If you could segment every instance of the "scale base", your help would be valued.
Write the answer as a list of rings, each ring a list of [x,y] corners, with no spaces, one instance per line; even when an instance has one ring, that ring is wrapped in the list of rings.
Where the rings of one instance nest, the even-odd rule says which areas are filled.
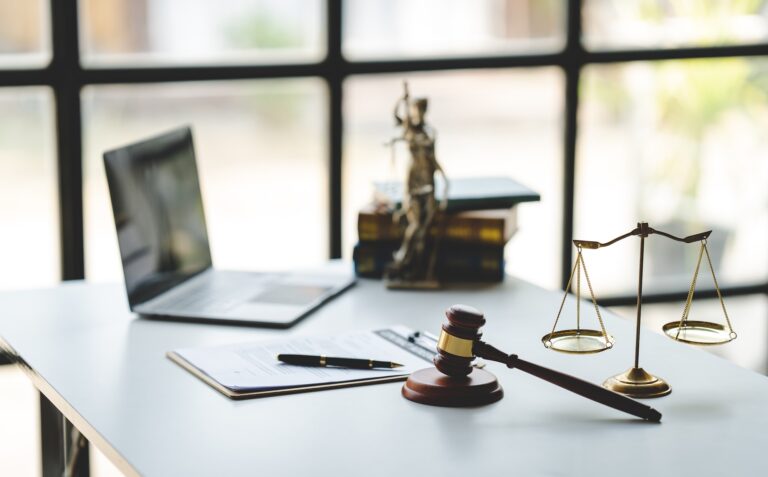
[[[475,367],[467,377],[451,377],[441,373],[435,368],[428,368],[413,372],[402,388],[402,395],[407,399],[418,403],[437,406],[456,407],[465,407],[486,405],[500,400],[503,396],[503,391],[496,378],[492,373]]]
[[[648,373],[642,368],[635,368],[633,367],[625,372],[607,379],[603,384],[603,387],[615,392],[634,398],[653,398],[665,396],[671,393],[671,388],[669,384],[661,378],[652,375]]]

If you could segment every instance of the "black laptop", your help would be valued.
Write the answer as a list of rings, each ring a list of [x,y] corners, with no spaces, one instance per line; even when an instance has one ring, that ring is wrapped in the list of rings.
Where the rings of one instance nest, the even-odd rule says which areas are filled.
[[[311,271],[287,273],[267,273],[217,270],[213,268],[191,130],[186,127],[105,153],[104,159],[130,309],[146,317],[223,322],[284,327],[291,325],[354,283],[354,277],[349,267],[331,265]]]

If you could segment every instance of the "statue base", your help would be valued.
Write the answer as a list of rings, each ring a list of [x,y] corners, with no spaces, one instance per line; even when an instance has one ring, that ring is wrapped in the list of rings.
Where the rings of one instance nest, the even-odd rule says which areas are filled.
[[[493,374],[484,370],[475,368],[467,377],[452,377],[441,373],[435,368],[428,368],[413,372],[402,388],[402,395],[407,399],[422,404],[450,407],[465,407],[486,405],[500,400],[503,396],[503,390]]]

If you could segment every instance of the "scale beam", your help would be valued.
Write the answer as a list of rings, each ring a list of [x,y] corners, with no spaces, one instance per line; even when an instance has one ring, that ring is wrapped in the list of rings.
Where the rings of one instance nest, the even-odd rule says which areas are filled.
[[[699,242],[708,238],[712,232],[711,230],[683,237],[678,237],[669,233],[649,227],[647,223],[641,222],[633,230],[611,240],[607,242],[603,243],[595,241],[579,240],[573,240],[574,245],[579,248],[590,249],[596,249],[606,247],[632,236],[646,237],[652,234],[657,234],[676,241],[687,243]]]

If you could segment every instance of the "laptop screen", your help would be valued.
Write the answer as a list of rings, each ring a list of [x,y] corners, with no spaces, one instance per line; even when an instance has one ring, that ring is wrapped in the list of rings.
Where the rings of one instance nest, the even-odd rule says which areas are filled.
[[[190,128],[183,128],[153,138],[105,153],[104,159],[128,297],[131,307],[153,298],[192,276],[211,266],[211,258],[191,132]]]

